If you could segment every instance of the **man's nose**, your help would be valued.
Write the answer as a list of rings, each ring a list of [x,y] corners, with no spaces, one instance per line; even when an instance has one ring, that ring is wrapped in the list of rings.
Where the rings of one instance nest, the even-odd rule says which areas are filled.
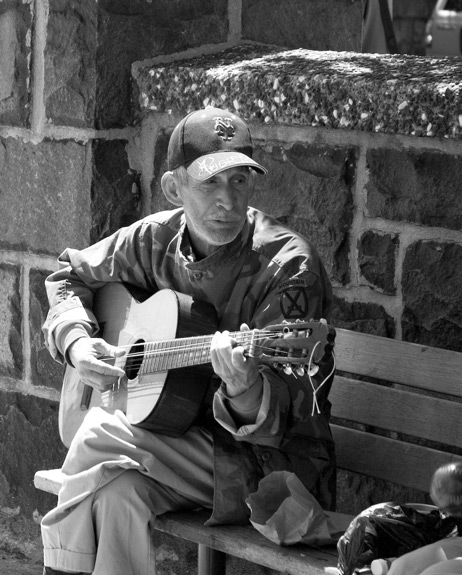
[[[233,208],[235,204],[236,200],[236,195],[234,191],[230,185],[223,183],[218,188],[216,192],[216,201],[217,205],[225,209],[229,210]]]

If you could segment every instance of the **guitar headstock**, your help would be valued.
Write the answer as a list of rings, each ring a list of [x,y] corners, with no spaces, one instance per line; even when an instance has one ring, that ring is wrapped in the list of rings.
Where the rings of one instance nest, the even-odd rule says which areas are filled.
[[[328,350],[328,346],[333,347],[334,343],[334,333],[325,319],[317,320],[288,322],[272,325],[263,330],[258,330],[258,341],[251,355],[255,355],[259,361],[278,367],[282,367],[287,373],[294,372],[301,375],[307,371],[312,375],[318,370],[317,364]]]

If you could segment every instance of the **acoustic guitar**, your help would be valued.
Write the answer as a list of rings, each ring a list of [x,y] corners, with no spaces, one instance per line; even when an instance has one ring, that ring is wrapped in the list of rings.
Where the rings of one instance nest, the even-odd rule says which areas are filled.
[[[123,369],[126,374],[108,391],[100,392],[82,383],[76,370],[70,366],[66,367],[59,411],[59,431],[64,444],[68,447],[90,407],[98,406],[112,412],[118,409],[123,411],[131,423],[159,433],[175,436],[183,434],[196,419],[212,375],[210,352],[211,341],[217,325],[215,309],[209,304],[169,289],[161,290],[143,301],[131,293],[123,283],[110,283],[95,294],[94,311],[100,325],[101,336],[110,344],[127,348],[127,353],[119,358],[99,358]],[[329,343],[329,328],[325,320],[304,322],[286,323],[231,334],[244,349],[247,355],[276,368],[302,375],[308,370],[313,374]]]

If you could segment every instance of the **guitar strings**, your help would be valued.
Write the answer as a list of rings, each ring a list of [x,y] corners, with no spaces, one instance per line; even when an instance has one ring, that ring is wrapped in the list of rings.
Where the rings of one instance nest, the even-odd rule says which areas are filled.
[[[248,331],[230,332],[230,336],[236,339],[244,338],[265,340],[266,339],[285,339],[281,337],[281,331],[266,331],[262,332],[261,330],[250,330]],[[212,340],[213,335],[199,335],[197,336],[185,337],[173,339],[159,340],[148,342],[142,342],[146,344],[157,344],[179,342],[186,344],[188,342],[198,343],[203,344],[205,340]],[[129,348],[133,346],[133,343],[117,347],[124,347]]]
[[[153,373],[167,371],[176,367],[182,367],[210,363],[210,349],[205,349],[204,343],[210,344],[212,335],[151,342],[140,342],[130,345],[118,346],[129,349],[139,346],[140,351],[129,353],[122,357],[127,360],[124,367],[129,379],[134,379],[140,374]],[[265,362],[280,368],[287,374],[291,374],[296,377],[307,374],[313,394],[312,416],[315,411],[320,412],[316,394],[325,383],[331,374],[316,387],[312,377],[318,368],[313,360],[316,349],[321,342],[317,341],[314,346],[308,360],[308,352],[304,347],[299,355],[294,355],[295,348],[285,348],[259,345],[257,342],[275,338],[284,341],[279,331],[273,333],[269,331],[263,332],[256,330],[245,332],[237,332],[230,334],[239,340],[238,345],[252,344],[252,353],[258,357],[266,351],[269,355]],[[177,357],[183,355],[175,365],[170,365],[169,360]],[[106,356],[98,359],[107,362],[115,358]],[[306,330],[301,330],[297,334],[306,334]],[[179,342],[172,348],[172,343]],[[293,364],[298,364],[294,371]],[[287,344],[287,337],[284,342]],[[270,355],[274,353],[278,355]]]
[[[183,338],[189,341],[194,340],[193,343],[182,343],[175,345],[175,342],[182,342],[182,339],[164,340],[149,342],[140,341],[130,344],[116,346],[129,350],[136,347],[142,348],[141,350],[126,354],[124,358],[148,357],[150,358],[165,355],[175,355],[181,352],[190,352],[191,355],[199,350],[207,351],[203,345],[211,342],[211,336],[197,336],[193,338]],[[273,335],[271,332],[256,336],[250,331],[248,336],[246,332],[238,332],[244,341],[238,341],[238,345],[243,345],[251,343],[255,343],[260,352],[264,351],[273,352],[275,348],[271,346],[264,346],[258,345],[258,341],[263,341],[269,339],[280,339],[282,343],[285,339],[280,337],[276,331]],[[290,350],[280,348],[276,350],[280,356],[286,353],[289,358]],[[111,356],[102,356],[97,358],[103,361],[109,361],[115,359]]]
[[[302,348],[302,354],[299,358],[293,355],[294,349],[275,349],[274,347],[258,345],[258,341],[263,341],[269,339],[282,339],[279,332],[268,332],[256,334],[250,331],[248,332],[237,332],[230,334],[239,340],[237,345],[253,344],[256,351],[261,353],[267,351],[268,353],[277,352],[274,363],[284,365],[284,359],[290,367],[290,360],[307,359],[306,366],[306,371],[313,395],[312,411],[311,415],[321,412],[318,401],[317,395],[335,371],[335,355],[333,354],[333,366],[330,372],[319,385],[315,386],[312,369],[315,352],[321,342],[317,341],[311,351],[309,358],[305,355],[306,351]],[[129,345],[117,346],[128,350],[138,346],[143,350],[129,353],[122,357],[127,359],[140,358],[139,367],[141,367],[145,358],[151,363],[155,358],[174,356],[182,352],[188,352],[189,358],[201,349],[203,357],[205,353],[208,359],[209,351],[204,348],[204,343],[210,343],[212,336],[197,336],[190,338],[183,338],[171,340],[163,340],[152,342],[139,342]],[[115,359],[109,356],[102,356],[97,359],[105,362]],[[182,342],[178,345],[171,346],[174,342]],[[170,345],[168,349],[161,346]],[[292,371],[293,375],[297,378],[297,374]],[[200,362],[205,363],[202,356]],[[148,348],[154,346],[153,350]]]

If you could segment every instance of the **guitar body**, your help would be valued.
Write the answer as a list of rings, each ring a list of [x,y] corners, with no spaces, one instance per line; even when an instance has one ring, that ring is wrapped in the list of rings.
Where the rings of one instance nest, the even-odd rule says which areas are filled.
[[[113,413],[117,408],[125,412],[130,422],[152,431],[174,436],[182,435],[196,419],[212,373],[210,364],[145,373],[139,368],[144,360],[144,343],[208,334],[216,330],[215,310],[211,305],[168,289],[159,291],[144,301],[136,300],[122,283],[110,283],[96,293],[94,308],[101,330],[101,336],[111,345],[128,347],[132,356],[139,356],[135,361],[124,356],[115,360],[115,364],[126,372],[126,377],[120,379],[118,385],[106,392],[101,393],[81,383],[77,371],[69,365],[66,369],[59,411],[59,428],[62,441],[68,447],[90,407],[99,406]]]

